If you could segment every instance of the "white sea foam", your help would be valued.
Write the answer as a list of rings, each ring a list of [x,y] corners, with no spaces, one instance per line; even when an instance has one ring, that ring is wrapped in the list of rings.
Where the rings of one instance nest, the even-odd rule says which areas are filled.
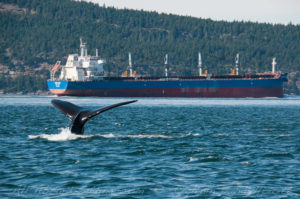
[[[114,138],[173,138],[170,136],[162,135],[144,134],[124,135],[113,134],[113,133],[108,134],[104,134],[86,135],[80,135],[72,134],[69,128],[61,128],[61,132],[57,134],[48,134],[32,135],[28,135],[29,139],[35,139],[39,138],[42,139],[46,139],[50,141],[63,141],[72,140],[89,138],[94,137]]]
[[[201,134],[197,133],[188,133],[183,136],[181,137],[186,137],[193,136],[197,137],[198,136],[203,136]]]
[[[159,135],[144,134],[140,134],[136,135],[128,135],[123,137],[136,138],[173,138],[171,136]]]
[[[292,135],[290,134],[281,134],[278,136],[283,137],[290,137]]]
[[[107,138],[114,138],[117,136],[111,133],[109,134],[95,135],[96,136]]]
[[[246,165],[250,165],[252,163],[248,161],[244,161],[242,162],[241,163],[241,164]]]
[[[194,157],[190,157],[189,160],[189,162],[200,160],[198,158]]]
[[[46,139],[50,141],[60,141],[75,140],[81,138],[89,138],[93,136],[94,135],[80,135],[72,134],[69,128],[61,128],[61,132],[58,134],[49,134],[31,135],[27,136],[31,139],[41,138],[42,139]]]
[[[214,134],[211,136],[218,137],[226,137],[231,136],[229,134],[225,133],[216,133],[218,134]]]

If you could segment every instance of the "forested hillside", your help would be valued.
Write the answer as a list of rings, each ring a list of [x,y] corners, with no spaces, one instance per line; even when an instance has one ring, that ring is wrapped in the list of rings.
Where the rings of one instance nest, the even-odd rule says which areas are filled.
[[[89,54],[93,54],[98,47],[100,56],[108,60],[105,68],[109,75],[118,75],[127,68],[127,55],[129,51],[134,55],[136,68],[139,74],[146,75],[162,75],[164,56],[168,52],[171,62],[171,73],[175,75],[189,75],[196,74],[197,68],[197,54],[201,51],[204,64],[211,74],[227,74],[233,66],[236,53],[240,53],[241,73],[252,73],[270,71],[272,58],[276,56],[279,70],[290,73],[291,80],[286,88],[289,93],[299,93],[296,84],[300,77],[300,25],[281,25],[263,24],[248,22],[226,22],[195,18],[131,10],[119,10],[109,7],[101,7],[92,3],[64,0],[1,0],[0,7],[0,89],[5,92],[46,90],[46,80],[49,76],[49,67],[59,60],[64,63],[68,54],[78,52],[80,36],[88,44]]]

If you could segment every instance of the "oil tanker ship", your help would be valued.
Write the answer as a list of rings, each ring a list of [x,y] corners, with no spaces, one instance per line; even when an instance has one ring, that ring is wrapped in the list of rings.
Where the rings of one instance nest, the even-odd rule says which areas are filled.
[[[105,60],[99,58],[97,48],[95,57],[87,54],[86,44],[80,40],[80,55],[76,54],[70,54],[65,65],[63,67],[58,61],[51,71],[51,79],[47,81],[49,90],[54,94],[61,96],[87,96],[110,97],[204,97],[237,98],[252,97],[256,98],[265,97],[283,97],[283,85],[287,78],[287,74],[280,73],[275,71],[276,65],[275,57],[273,58],[272,67],[272,72],[260,74],[239,74],[239,56],[237,55],[235,63],[235,68],[230,75],[212,75],[208,74],[207,70],[202,73],[202,66],[201,55],[199,52],[198,65],[199,73],[195,76],[168,76],[168,57],[166,54],[165,65],[165,72],[164,76],[158,77],[143,76],[137,75],[136,71],[133,71],[131,56],[129,53],[129,66],[122,76],[118,77],[110,77],[106,76],[103,67]],[[57,72],[61,70],[59,76]]]

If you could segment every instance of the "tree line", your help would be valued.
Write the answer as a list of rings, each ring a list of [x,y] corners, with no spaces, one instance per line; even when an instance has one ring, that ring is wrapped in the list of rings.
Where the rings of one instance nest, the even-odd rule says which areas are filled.
[[[290,24],[286,25],[246,22],[236,22],[214,21],[206,19],[168,14],[159,14],[155,12],[148,12],[125,9],[119,10],[112,7],[99,6],[92,3],[67,0],[2,0],[2,3],[17,5],[25,11],[23,13],[5,12],[0,12],[0,63],[9,67],[9,70],[22,71],[26,65],[35,69],[45,62],[53,65],[58,60],[65,62],[68,54],[79,52],[79,40],[80,36],[88,44],[89,54],[94,54],[96,47],[99,51],[100,56],[107,59],[105,70],[112,76],[120,75],[126,68],[128,64],[127,57],[128,52],[133,53],[135,60],[135,67],[139,74],[146,75],[163,75],[164,54],[168,53],[170,57],[170,73],[174,75],[188,75],[197,74],[197,54],[201,51],[204,67],[212,74],[227,74],[233,68],[235,55],[239,52],[241,65],[240,69],[241,73],[254,73],[270,71],[272,58],[276,56],[279,70],[286,72],[295,72],[300,70],[300,26]]]

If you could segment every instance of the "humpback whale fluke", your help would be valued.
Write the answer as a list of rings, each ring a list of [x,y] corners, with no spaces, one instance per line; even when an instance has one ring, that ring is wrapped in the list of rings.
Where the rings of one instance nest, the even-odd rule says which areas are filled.
[[[94,110],[87,109],[79,106],[77,106],[69,102],[54,99],[50,102],[70,119],[72,123],[71,128],[71,132],[74,134],[78,134],[80,135],[84,133],[84,125],[88,120],[97,115],[101,113],[116,107],[136,102],[137,100],[128,101],[111,105],[106,107]]]

